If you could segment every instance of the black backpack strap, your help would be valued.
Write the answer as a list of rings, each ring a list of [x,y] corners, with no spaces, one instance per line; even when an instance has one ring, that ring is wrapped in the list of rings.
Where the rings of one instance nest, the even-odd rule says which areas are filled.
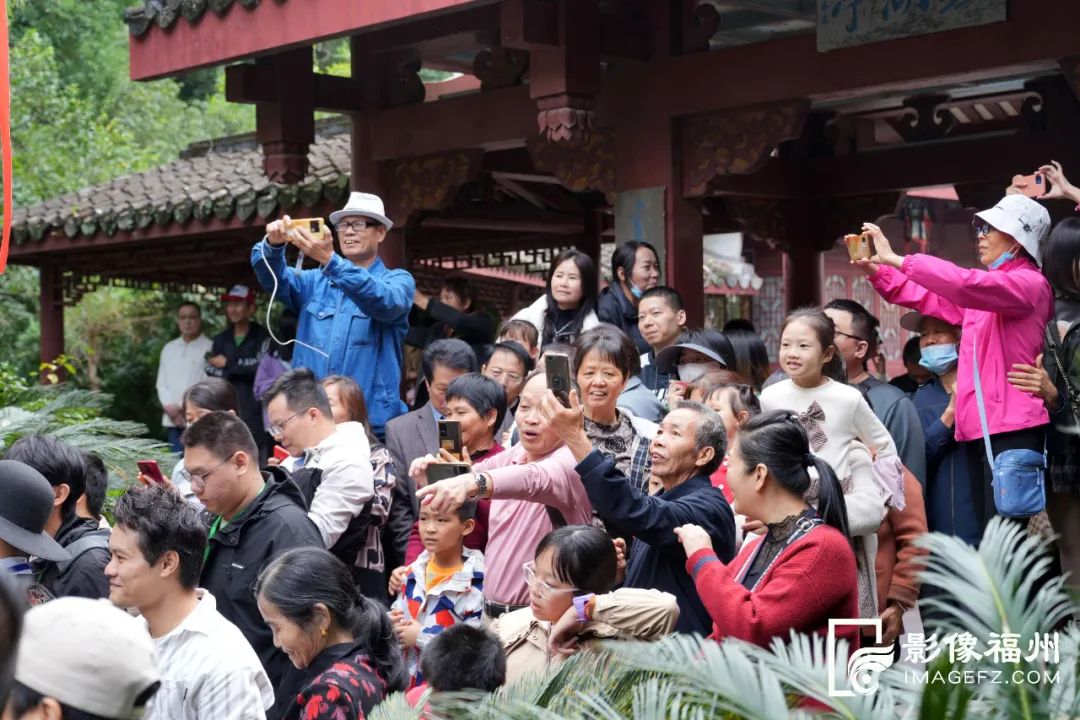
[[[76,561],[82,555],[91,550],[98,548],[108,550],[109,544],[110,530],[96,530],[81,537],[65,547],[69,554],[69,558],[56,563],[60,574],[64,574]]]

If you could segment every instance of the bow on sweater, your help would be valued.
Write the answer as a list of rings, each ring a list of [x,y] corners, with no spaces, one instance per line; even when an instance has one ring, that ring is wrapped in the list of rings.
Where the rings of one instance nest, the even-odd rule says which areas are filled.
[[[823,410],[818,402],[814,401],[805,412],[797,413],[797,419],[807,433],[811,449],[815,453],[823,447],[827,442],[828,438],[822,426],[826,418]]]

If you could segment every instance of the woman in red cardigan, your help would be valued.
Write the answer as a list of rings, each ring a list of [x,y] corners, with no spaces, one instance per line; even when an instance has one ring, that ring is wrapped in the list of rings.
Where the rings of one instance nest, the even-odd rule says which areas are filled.
[[[725,565],[713,552],[708,535],[698,526],[685,525],[675,530],[688,556],[687,569],[714,624],[711,639],[732,637],[767,647],[775,637],[787,638],[791,632],[827,634],[829,618],[859,618],[855,555],[848,535],[843,489],[829,464],[811,454],[807,435],[795,416],[785,411],[773,411],[750,419],[742,428],[729,452],[728,485],[734,496],[734,510],[768,526],[765,535],[748,541],[732,563]],[[848,626],[836,634],[849,640],[849,648],[857,647],[858,626]],[[806,498],[814,498],[815,508]]]

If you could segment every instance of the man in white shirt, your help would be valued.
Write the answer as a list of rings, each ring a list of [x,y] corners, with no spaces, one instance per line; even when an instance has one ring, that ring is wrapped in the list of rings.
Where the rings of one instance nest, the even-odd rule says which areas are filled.
[[[114,512],[115,527],[110,538],[111,559],[105,570],[110,586],[110,601],[122,608],[138,610],[147,624],[162,675],[160,688],[148,704],[145,720],[263,720],[274,703],[274,691],[255,652],[238,628],[218,613],[214,596],[197,586],[206,551],[206,529],[195,510],[173,489],[154,485],[131,490],[118,499]]]
[[[159,401],[164,411],[162,423],[174,452],[183,452],[180,435],[185,425],[182,398],[187,389],[205,377],[206,355],[211,351],[212,341],[201,333],[201,311],[198,305],[192,302],[184,302],[178,309],[177,319],[180,336],[168,342],[161,350],[156,386]]]
[[[326,547],[350,567],[362,592],[378,588],[380,598],[386,593],[382,572],[369,572],[357,564],[357,557],[369,543],[369,528],[383,526],[386,512],[381,504],[373,501],[375,496],[374,479],[367,433],[362,423],[348,422],[335,425],[326,391],[308,368],[297,368],[282,374],[263,396],[271,436],[291,455],[282,464],[302,491],[309,504],[309,517],[318,529]]]

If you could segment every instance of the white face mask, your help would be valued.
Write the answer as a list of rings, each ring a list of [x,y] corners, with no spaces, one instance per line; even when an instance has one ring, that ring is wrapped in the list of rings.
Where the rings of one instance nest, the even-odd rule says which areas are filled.
[[[710,370],[712,363],[704,362],[696,363],[682,363],[677,366],[677,372],[680,381],[687,382],[694,382],[700,379]]]

